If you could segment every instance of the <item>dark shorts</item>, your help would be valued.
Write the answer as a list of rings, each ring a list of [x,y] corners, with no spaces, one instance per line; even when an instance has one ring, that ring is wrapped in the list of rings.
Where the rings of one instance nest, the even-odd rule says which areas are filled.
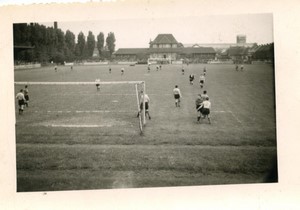
[[[176,99],[180,99],[180,95],[178,94],[174,94],[174,98]]]
[[[99,87],[100,85],[101,84],[96,84],[96,87]]]
[[[204,80],[200,80],[200,84],[203,84],[204,82]]]
[[[25,96],[26,101],[29,101],[29,95],[25,95],[24,98]]]
[[[202,112],[203,108],[203,107],[200,109],[198,108],[202,105],[196,105],[196,110],[201,112]],[[198,110],[198,109],[199,109],[199,110]]]
[[[210,109],[204,108],[201,110],[201,113],[204,115],[209,115],[210,113]]]
[[[145,107],[146,109],[144,110],[148,110],[149,109],[149,105],[148,102],[145,102]],[[140,108],[142,111],[143,107],[143,103],[140,104]]]
[[[19,107],[20,106],[25,104],[25,101],[23,100],[19,100],[18,103]]]

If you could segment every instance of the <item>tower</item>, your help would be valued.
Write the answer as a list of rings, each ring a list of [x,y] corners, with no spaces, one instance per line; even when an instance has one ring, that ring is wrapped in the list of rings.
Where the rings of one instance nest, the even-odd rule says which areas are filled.
[[[246,44],[246,35],[237,35],[237,44]]]

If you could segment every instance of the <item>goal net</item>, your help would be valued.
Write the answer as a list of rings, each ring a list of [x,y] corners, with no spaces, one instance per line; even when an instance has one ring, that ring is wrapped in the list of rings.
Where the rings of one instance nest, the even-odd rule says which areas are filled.
[[[145,102],[139,100],[142,89],[145,94],[145,81],[122,81],[100,82],[96,81],[94,82],[15,82],[15,86],[16,92],[28,85],[29,93],[29,100],[28,107],[24,111],[24,117],[19,117],[17,122],[22,123],[26,118],[32,126],[40,126],[66,128],[101,128],[106,132],[114,132],[117,130],[123,130],[124,133],[130,130],[138,130],[142,133],[146,122],[145,111],[140,109],[140,104]],[[99,83],[99,88],[95,85]],[[18,106],[17,101],[15,106]]]

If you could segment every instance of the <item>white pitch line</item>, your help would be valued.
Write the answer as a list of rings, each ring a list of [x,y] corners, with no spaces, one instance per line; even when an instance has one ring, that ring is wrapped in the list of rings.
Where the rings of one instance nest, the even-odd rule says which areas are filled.
[[[121,110],[117,111],[105,110],[77,110],[73,111],[69,110],[61,111],[63,110],[55,111],[47,110],[49,111],[34,111],[34,113],[45,113],[43,112],[52,113],[62,113],[60,114],[65,113],[124,113],[135,112],[132,110]]]
[[[92,128],[107,127],[112,127],[112,125],[90,125],[78,124],[80,125],[74,124],[52,124],[50,125],[45,125],[48,127],[56,127],[71,128]]]
[[[234,118],[241,124],[243,124],[235,114],[231,111],[228,112],[231,113]]]
[[[231,111],[212,111],[210,112],[217,113],[231,113]]]

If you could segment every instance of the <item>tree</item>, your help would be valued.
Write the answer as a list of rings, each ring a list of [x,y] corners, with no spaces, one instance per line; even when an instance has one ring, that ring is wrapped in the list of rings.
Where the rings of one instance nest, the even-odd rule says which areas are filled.
[[[91,31],[88,32],[87,41],[87,51],[88,57],[92,57],[93,55],[93,54],[95,47],[95,37]]]
[[[107,37],[106,40],[106,44],[110,53],[111,56],[112,54],[115,50],[115,42],[116,40],[113,32],[110,32]]]
[[[75,50],[75,37],[74,33],[70,32],[72,31],[67,30],[65,36],[65,45],[66,43],[65,52],[66,60],[69,61],[70,61],[74,60]]]
[[[78,54],[77,55],[82,59],[84,55],[85,41],[85,37],[83,33],[84,32],[80,32],[78,35],[77,42],[77,46],[76,44],[78,52]]]
[[[99,52],[100,57],[102,55],[102,51],[104,46],[104,35],[101,31],[97,37],[97,48]]]

